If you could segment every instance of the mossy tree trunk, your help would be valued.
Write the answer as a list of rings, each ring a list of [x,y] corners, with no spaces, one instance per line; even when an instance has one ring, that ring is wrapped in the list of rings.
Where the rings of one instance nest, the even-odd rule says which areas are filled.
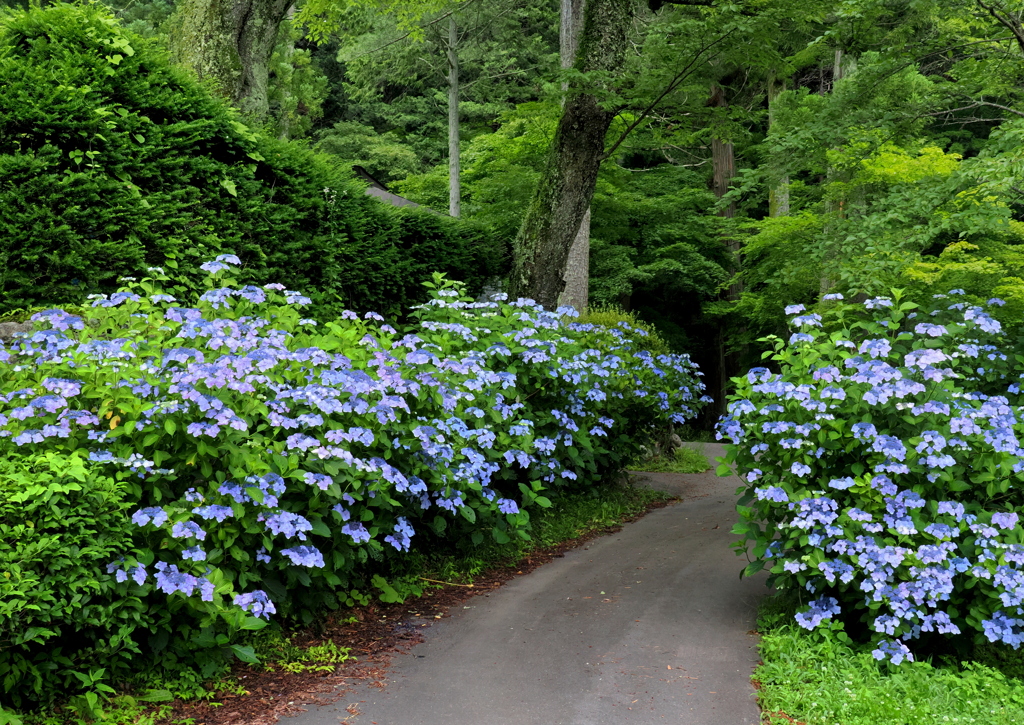
[[[180,0],[171,23],[170,44],[173,59],[179,64],[192,69],[200,78],[213,80],[222,95],[244,112],[263,117],[268,113],[268,67],[280,24],[285,18],[294,0]]]
[[[510,282],[510,295],[531,297],[550,309],[556,307],[563,288],[568,255],[592,199],[599,167],[604,157],[604,140],[614,113],[602,108],[593,94],[578,90],[568,96],[537,188],[514,244],[513,269]],[[631,0],[588,0],[573,68],[583,73],[618,70],[625,50],[627,29],[631,19]]]
[[[564,279],[565,285],[558,302],[559,306],[570,306],[582,313],[586,311],[589,303],[589,268],[591,212],[588,206],[569,251]],[[573,67],[578,49],[578,43],[587,0],[560,0],[560,52],[561,68],[566,69]],[[563,92],[568,90],[567,84],[563,84]]]

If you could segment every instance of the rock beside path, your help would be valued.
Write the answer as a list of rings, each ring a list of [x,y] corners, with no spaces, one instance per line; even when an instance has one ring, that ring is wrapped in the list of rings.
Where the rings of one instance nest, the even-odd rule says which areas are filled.
[[[7,342],[13,339],[16,333],[29,333],[33,331],[35,325],[31,322],[0,322],[0,341]]]

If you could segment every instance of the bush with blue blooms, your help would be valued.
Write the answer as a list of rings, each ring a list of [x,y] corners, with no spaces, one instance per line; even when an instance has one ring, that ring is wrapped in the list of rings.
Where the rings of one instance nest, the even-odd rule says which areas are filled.
[[[805,589],[810,601],[795,618],[807,630],[829,622],[834,628],[859,616],[870,628],[875,658],[896,664],[913,659],[911,644],[925,632],[935,636],[966,634],[1018,647],[1024,639],[1024,534],[1018,513],[1024,505],[1024,454],[1018,436],[1021,423],[1019,362],[989,311],[1002,303],[994,298],[984,306],[967,303],[962,290],[954,290],[921,307],[899,294],[850,305],[839,295],[825,295],[822,306],[831,331],[822,327],[822,316],[795,305],[786,309],[796,330],[788,340],[774,339],[769,368],[755,368],[737,380],[737,389],[719,426],[719,437],[732,441],[727,457],[745,482],[739,503],[741,550],[754,543],[748,574],[767,568],[776,587]]]
[[[631,341],[638,331],[572,323],[565,310],[549,313],[530,300],[477,302],[461,295],[461,286],[435,274],[429,302],[414,311],[411,330],[402,335],[373,313],[345,315],[321,326],[299,312],[310,300],[279,285],[241,286],[233,279],[238,259],[226,254],[204,265],[206,289],[190,307],[162,291],[170,281],[159,268],[111,296],[99,296],[79,315],[56,309],[35,314],[36,331],[0,348],[0,451],[7,456],[36,456],[44,452],[87,454],[93,469],[125,481],[136,548],[109,562],[103,575],[147,613],[138,622],[164,647],[168,637],[250,656],[231,639],[239,629],[258,629],[276,612],[308,620],[320,609],[364,601],[368,576],[387,595],[387,557],[401,557],[421,539],[504,543],[528,535],[531,509],[550,506],[559,490],[588,486],[624,465],[657,428],[692,418],[702,403],[700,374],[686,356],[653,355]],[[40,645],[55,632],[41,629],[24,646]]]

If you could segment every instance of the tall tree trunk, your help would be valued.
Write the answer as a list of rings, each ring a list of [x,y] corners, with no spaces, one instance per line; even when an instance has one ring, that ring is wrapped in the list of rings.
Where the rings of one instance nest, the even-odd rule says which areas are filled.
[[[782,175],[776,183],[773,179],[769,189],[769,217],[775,217],[790,216],[789,175]],[[769,130],[774,123],[775,119],[774,106],[777,98],[786,88],[785,80],[779,83],[773,71],[769,79],[768,86]]]
[[[843,214],[843,201],[830,200],[825,203],[826,232],[825,240],[828,245],[823,258],[823,264],[819,281],[819,294],[824,295],[835,285],[835,276],[830,268],[834,266],[839,258],[839,250],[834,241],[829,242],[829,231],[836,233],[836,229]],[[843,77],[843,50],[836,48],[832,73],[832,92],[834,92],[837,84]],[[834,169],[830,167],[826,171],[826,183],[834,181],[836,176]]]
[[[590,226],[591,212],[588,206],[569,251],[564,280],[565,286],[558,302],[559,306],[570,306],[583,314],[589,305],[589,278]],[[561,68],[567,69],[572,67],[578,50],[578,41],[587,0],[560,0],[560,52]],[[563,91],[568,91],[567,84],[563,83]]]
[[[568,96],[538,185],[514,244],[514,256],[510,287],[511,295],[531,297],[549,309],[555,308],[565,284],[564,277],[569,251],[592,199],[598,170],[604,156],[604,139],[614,114],[600,107],[595,96],[577,91]],[[625,52],[626,31],[631,19],[631,0],[588,0],[573,68],[581,72],[618,70]]]
[[[212,79],[223,96],[246,113],[264,117],[268,111],[268,63],[272,54],[279,27],[294,0],[181,0],[171,24],[170,45],[173,59],[179,64],[192,69],[201,79]]]
[[[722,323],[715,338],[718,355],[718,387],[714,396],[719,414],[724,414],[730,378],[740,372],[740,358],[743,353],[727,352],[728,344],[727,336],[735,330]],[[718,199],[722,199],[728,191],[731,180],[735,175],[735,165],[734,144],[715,133],[712,138],[712,189]],[[726,108],[728,104],[724,88],[717,84],[712,84],[708,106]],[[738,271],[740,264],[739,252],[741,245],[738,239],[727,237],[722,240],[731,253],[734,271]],[[734,280],[724,294],[724,299],[734,302],[740,298],[743,287],[741,282]],[[734,202],[718,210],[719,217],[734,218],[736,211]],[[742,327],[739,331],[742,335],[745,331]]]
[[[591,210],[588,206],[569,251],[564,278],[565,285],[558,301],[559,306],[567,306],[572,307],[581,313],[585,312],[589,304],[589,267],[590,245],[590,228]]]
[[[451,217],[459,217],[461,212],[460,157],[459,94],[459,71],[457,22],[453,13],[449,19],[449,33],[447,47],[448,75],[448,125],[449,147],[449,212]]]
[[[712,139],[712,158],[713,176],[712,187],[716,197],[720,199],[727,193],[731,179],[735,174],[735,161],[733,144],[715,134]],[[714,107],[725,108],[729,106],[723,88],[717,84],[712,84],[709,105]],[[735,204],[731,203],[719,211],[720,216],[731,218],[735,216]],[[729,241],[728,247],[733,250],[733,242]]]
[[[279,140],[286,140],[290,137],[289,118],[289,114],[285,111],[281,113],[280,124],[280,129]],[[295,51],[295,41],[290,33],[284,49],[283,60],[286,63],[291,63],[293,55]],[[297,9],[297,5],[291,4],[287,11],[284,19],[290,23],[294,17]],[[282,88],[282,101],[286,100],[289,94],[286,88]]]

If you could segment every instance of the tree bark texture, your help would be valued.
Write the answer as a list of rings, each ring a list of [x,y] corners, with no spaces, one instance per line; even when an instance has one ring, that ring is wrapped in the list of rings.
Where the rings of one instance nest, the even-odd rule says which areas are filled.
[[[449,212],[451,217],[459,217],[461,212],[460,153],[459,98],[459,71],[457,23],[454,14],[449,17],[449,33],[447,47],[448,77],[448,124],[449,146]]]
[[[590,244],[590,224],[591,210],[588,206],[568,254],[564,279],[565,286],[558,300],[558,306],[571,306],[581,313],[585,312],[589,304],[589,266]]]
[[[290,137],[289,116],[286,112],[281,114],[279,140],[286,140]],[[286,63],[291,63],[295,50],[295,43],[290,34],[285,47],[283,58]],[[297,10],[296,4],[291,4],[286,12],[284,20],[292,21]],[[286,89],[282,89],[282,99],[286,99],[289,94]]]
[[[775,217],[790,216],[789,175],[783,175],[775,182],[770,183],[769,192],[769,217]],[[777,98],[787,87],[784,79],[780,84],[773,74],[770,78],[768,84],[769,130],[774,122],[774,105]]]
[[[264,117],[269,110],[268,95],[268,66],[279,28],[294,0],[180,0],[171,24],[170,45],[173,59],[179,64],[192,69],[200,78],[213,80],[222,95],[244,112]]]
[[[833,269],[839,260],[839,251],[833,243],[825,252],[819,282],[819,294],[823,295],[828,293],[835,284]],[[842,49],[836,48],[832,73],[832,91],[834,92],[837,84],[844,76],[843,69],[844,55]],[[843,201],[827,200],[825,204],[826,218],[843,217]],[[834,181],[836,176],[835,170],[829,166],[826,172],[826,177],[828,182]],[[826,222],[826,232],[833,231],[838,222],[834,220]]]
[[[572,307],[581,313],[585,312],[589,304],[589,278],[590,224],[591,214],[588,206],[569,251],[564,279],[565,286],[558,300],[558,305]],[[566,69],[571,68],[577,55],[579,35],[582,29],[586,0],[560,0],[560,52],[561,68]],[[563,84],[563,91],[568,91],[567,84]]]
[[[713,175],[712,188],[717,198],[721,199],[728,191],[731,180],[735,173],[735,166],[734,147],[732,143],[715,135],[712,139],[712,157]],[[709,105],[722,108],[728,107],[728,102],[723,88],[716,84],[712,84]],[[731,218],[735,216],[735,204],[731,203],[719,212],[720,216]],[[735,252],[739,245],[731,240],[728,244],[729,248]]]
[[[730,378],[740,372],[740,362],[743,352],[728,352],[728,336],[733,332],[727,325],[721,325],[716,335],[716,346],[718,354],[716,377],[718,385],[714,392],[716,412],[720,415],[724,414]],[[718,199],[722,199],[728,191],[731,180],[735,174],[735,164],[734,145],[716,133],[712,137],[712,190]],[[716,83],[712,84],[708,106],[725,108],[729,105],[724,88]],[[731,253],[733,271],[739,270],[740,265],[739,251],[742,245],[739,240],[731,237],[727,237],[722,240]],[[739,281],[733,281],[723,295],[726,300],[735,301],[740,299],[744,285]],[[734,218],[736,211],[734,202],[719,210],[718,215],[728,218]],[[745,331],[741,327],[740,334]]]
[[[598,170],[603,158],[605,136],[614,114],[601,108],[594,95],[578,91],[568,96],[537,188],[514,244],[514,257],[510,285],[511,296],[531,297],[549,309],[555,308],[565,284],[564,277],[569,251],[592,199]],[[583,26],[573,67],[581,72],[612,71],[619,68],[625,51],[626,31],[631,19],[631,0],[589,0],[585,9]]]

